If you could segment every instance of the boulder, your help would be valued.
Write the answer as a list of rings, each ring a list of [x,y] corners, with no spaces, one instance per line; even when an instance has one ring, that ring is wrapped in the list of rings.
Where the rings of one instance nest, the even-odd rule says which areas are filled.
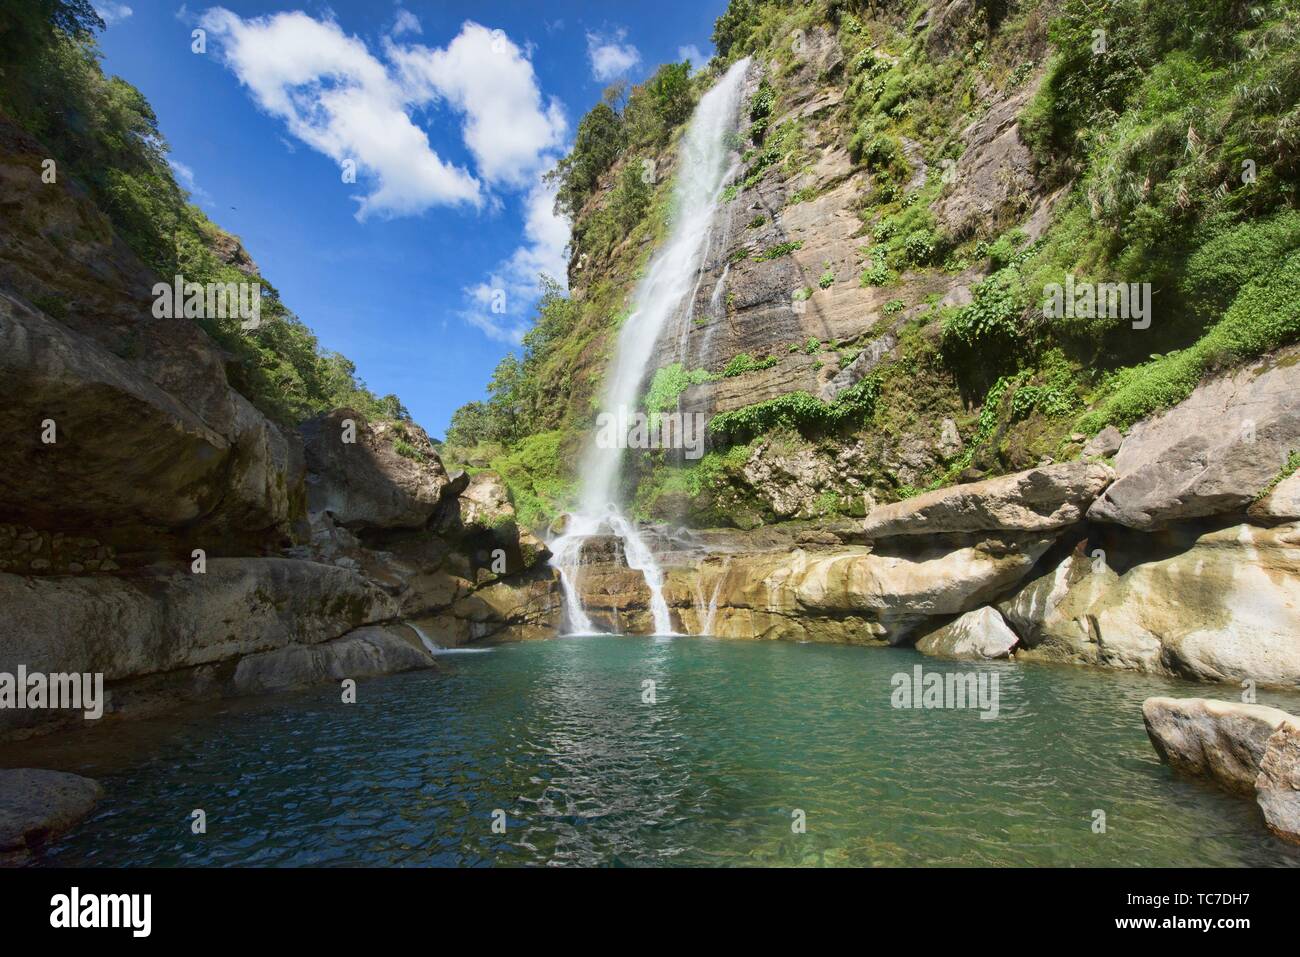
[[[302,561],[268,558],[224,559],[208,559],[206,573],[198,574],[172,566],[152,566],[118,575],[27,578],[0,573],[0,606],[6,611],[0,624],[0,671],[14,673],[19,664],[40,672],[103,673],[106,683],[226,661],[291,644],[312,644],[338,637],[366,623],[388,619],[397,613],[396,601],[349,569]],[[34,723],[54,722],[68,717],[61,711],[0,710],[0,733]]]
[[[1294,521],[1300,518],[1300,471],[1296,471],[1281,481],[1267,494],[1249,507],[1247,513],[1250,520],[1265,524],[1271,524]]]
[[[475,525],[492,528],[515,520],[515,511],[511,503],[507,486],[499,474],[492,471],[480,471],[470,477],[467,485],[457,499],[461,523],[466,526]]]
[[[302,462],[288,436],[225,384],[224,373],[203,363],[210,341],[196,340],[189,375],[211,394],[184,399],[156,382],[172,379],[173,365],[150,376],[140,363],[121,358],[90,338],[0,292],[0,428],[12,438],[0,477],[0,495],[10,515],[39,527],[85,530],[168,529],[204,541],[208,547],[232,537],[277,542],[289,536],[291,524],[301,507]],[[45,420],[53,421],[55,442],[42,442]],[[189,336],[203,335],[189,323]]]
[[[1193,530],[1156,537],[1135,532],[1117,536],[1096,556],[1072,556],[1053,572],[1050,584],[1039,580],[1026,587],[1032,591],[1008,598],[1007,615],[1031,649],[1028,655],[1174,675],[1198,680],[1239,682],[1248,679],[1261,685],[1300,688],[1300,532],[1295,524],[1266,528],[1239,524],[1197,536]]]
[[[1268,740],[1255,783],[1256,799],[1263,813],[1267,827],[1276,835],[1291,844],[1300,844],[1300,728],[1294,721],[1281,724]]]
[[[1094,457],[1110,458],[1120,450],[1124,440],[1123,434],[1113,426],[1108,426],[1086,443],[1081,453],[1085,458]]]
[[[923,637],[916,644],[917,650],[934,657],[954,659],[983,660],[1009,658],[1018,641],[1017,635],[1011,630],[996,609],[986,606],[962,615],[954,621]]]
[[[1116,479],[1088,510],[1088,519],[1149,531],[1192,519],[1228,514],[1243,514],[1278,477],[1292,451],[1300,449],[1300,363],[1295,362],[1300,350],[1292,349],[1200,383],[1187,399],[1167,411],[1141,421],[1132,427],[1115,459]]]
[[[998,602],[996,607],[1026,647],[1035,647],[1040,643],[1046,622],[1059,624],[1060,618],[1056,611],[1069,592],[1071,587],[1092,570],[1089,561],[1074,552],[1052,565],[1049,571],[1028,581],[1010,596]]]
[[[1270,739],[1281,726],[1300,733],[1300,722],[1287,712],[1260,705],[1201,698],[1152,697],[1145,700],[1142,707],[1144,722],[1153,746],[1162,759],[1179,771],[1209,778],[1228,790],[1252,795]]]
[[[332,680],[357,679],[426,668],[436,668],[436,659],[422,642],[417,632],[405,625],[365,626],[338,638],[315,645],[295,645],[242,658],[236,667],[231,688],[235,694],[257,694],[306,686]]]
[[[984,531],[1054,532],[1080,521],[1091,504],[1113,478],[1113,472],[1104,464],[1092,462],[1071,462],[1036,468],[1006,476],[941,489],[873,509],[864,522],[865,537],[874,540],[895,536]]]
[[[36,849],[66,831],[89,814],[104,792],[96,781],[76,774],[44,769],[19,768],[0,770],[0,865],[16,865],[24,863]]]
[[[449,492],[450,480],[432,443],[420,427],[408,422],[369,422],[361,413],[343,407],[309,420],[298,427],[305,446],[308,506],[312,512],[328,511],[338,524],[351,528],[391,529],[424,527]]]

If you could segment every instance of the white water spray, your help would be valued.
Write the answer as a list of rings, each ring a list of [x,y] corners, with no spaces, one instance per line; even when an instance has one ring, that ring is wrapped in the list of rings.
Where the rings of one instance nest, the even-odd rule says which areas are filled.
[[[728,176],[733,173],[728,134],[735,128],[743,83],[749,60],[738,61],[701,99],[682,141],[674,191],[674,216],[668,238],[651,261],[634,294],[631,313],[621,327],[614,361],[608,375],[603,410],[614,414],[634,411],[660,338],[672,317],[690,306],[721,195]],[[571,630],[590,634],[593,626],[581,605],[579,581],[582,539],[595,533],[603,524],[622,539],[629,567],[642,571],[649,590],[656,634],[672,635],[671,618],[662,592],[663,572],[635,526],[623,516],[617,496],[622,460],[622,450],[588,444],[582,467],[583,485],[578,514],[572,515],[564,534],[551,543],[551,564],[559,569]]]

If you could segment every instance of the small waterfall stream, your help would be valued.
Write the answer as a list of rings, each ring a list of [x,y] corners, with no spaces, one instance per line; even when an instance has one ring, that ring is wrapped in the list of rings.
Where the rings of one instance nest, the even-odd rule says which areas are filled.
[[[680,145],[680,158],[674,185],[674,217],[667,240],[655,254],[635,290],[631,312],[620,329],[616,353],[609,370],[602,412],[630,414],[635,410],[660,341],[674,317],[691,308],[724,186],[736,170],[728,137],[736,127],[748,58],[731,66],[723,77],[701,98]],[[565,532],[550,543],[552,565],[560,572],[570,633],[591,634],[594,629],[581,601],[581,568],[583,541],[605,527],[622,540],[629,567],[642,571],[649,591],[656,635],[673,635],[670,613],[663,595],[663,571],[635,525],[622,514],[619,490],[623,451],[589,441],[582,465],[583,486],[578,512],[570,516]]]

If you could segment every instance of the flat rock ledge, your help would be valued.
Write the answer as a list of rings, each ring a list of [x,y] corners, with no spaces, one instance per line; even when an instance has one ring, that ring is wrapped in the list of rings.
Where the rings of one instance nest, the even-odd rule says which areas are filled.
[[[1270,831],[1283,840],[1300,845],[1300,719],[1284,711],[1265,706],[1201,698],[1179,699],[1153,696],[1143,703],[1143,718],[1153,746],[1162,759],[1181,772],[1207,777],[1225,789],[1244,795],[1254,795]]]
[[[0,866],[18,866],[26,863],[34,852],[47,842],[65,832],[89,814],[103,793],[102,787],[94,780],[76,774],[44,769],[21,768],[0,770]]]
[[[1082,520],[1092,504],[1114,478],[1113,470],[1103,463],[1076,461],[1027,470],[1019,473],[927,492],[907,500],[874,508],[864,521],[865,538],[873,540],[896,536],[962,532],[1019,531],[1048,532],[1059,530]]]

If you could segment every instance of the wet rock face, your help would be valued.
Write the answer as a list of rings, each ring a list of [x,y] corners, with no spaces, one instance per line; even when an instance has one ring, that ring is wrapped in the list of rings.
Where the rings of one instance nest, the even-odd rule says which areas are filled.
[[[348,409],[338,409],[305,422],[298,430],[304,444],[308,473],[307,496],[311,512],[328,511],[338,524],[352,528],[392,529],[424,527],[438,508],[450,483],[442,463],[424,431],[414,424],[370,423],[361,413]]]
[[[1142,530],[1157,530],[1178,522],[1221,514],[1243,514],[1279,475],[1292,451],[1300,448],[1300,363],[1295,362],[1300,350],[1293,349],[1200,384],[1188,398],[1170,410],[1137,423],[1131,429],[1115,459],[1117,479],[1088,511],[1089,520],[1119,524]],[[1287,491],[1278,500],[1279,517],[1291,508]]]
[[[103,794],[103,789],[96,781],[75,774],[43,769],[21,768],[17,769],[0,769],[0,866],[12,866],[24,864],[41,846],[60,835],[88,815]]]
[[[1072,462],[1033,469],[1007,476],[928,492],[911,499],[873,509],[864,523],[864,533],[868,539],[881,539],[895,536],[978,531],[1054,531],[1080,521],[1096,497],[1111,481],[1114,473],[1101,463]]]

